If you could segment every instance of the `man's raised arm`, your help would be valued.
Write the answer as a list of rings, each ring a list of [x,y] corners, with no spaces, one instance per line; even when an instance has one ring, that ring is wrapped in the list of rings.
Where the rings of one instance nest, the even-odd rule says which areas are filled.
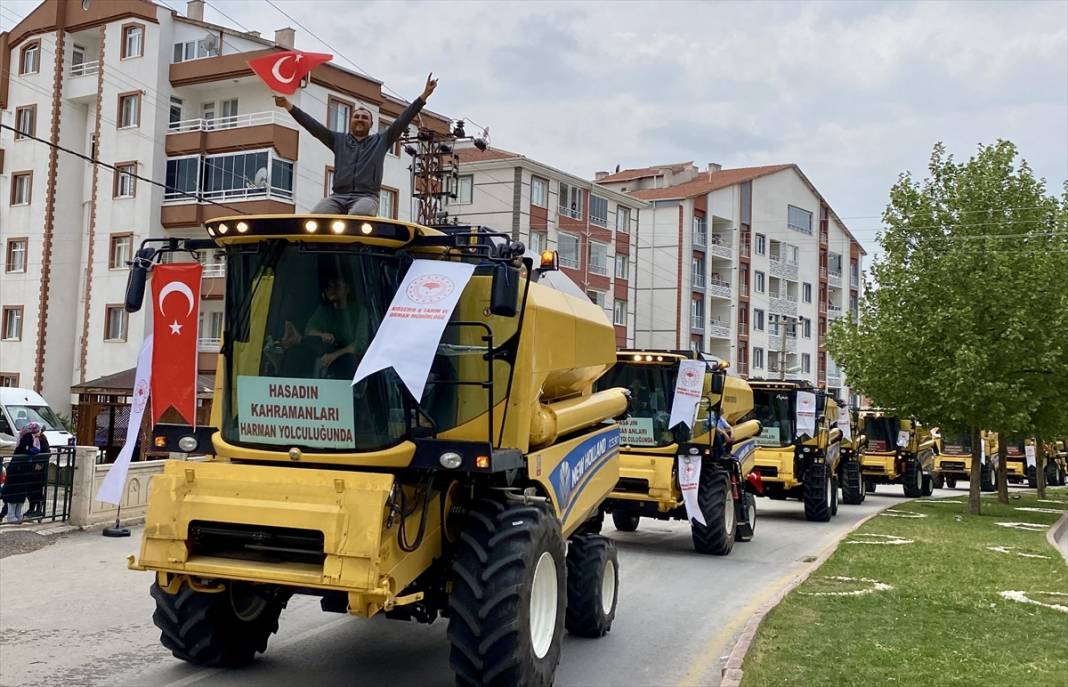
[[[432,73],[429,74],[423,91],[419,98],[412,102],[390,126],[386,133],[390,144],[396,142],[406,132],[409,125],[414,118],[421,110],[425,106],[426,102],[437,86],[437,79],[434,79]]]
[[[277,106],[286,109],[300,125],[333,151],[335,141],[334,132],[312,117],[291,103],[283,96],[276,96],[273,97]]]

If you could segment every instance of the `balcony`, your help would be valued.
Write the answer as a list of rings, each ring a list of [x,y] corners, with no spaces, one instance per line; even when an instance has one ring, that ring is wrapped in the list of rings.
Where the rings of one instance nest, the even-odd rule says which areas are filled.
[[[821,229],[819,239],[821,245],[827,245],[829,240],[829,233],[827,229]]]
[[[99,61],[93,60],[95,61],[86,61],[76,64],[70,65],[68,75],[73,78],[85,76],[90,76],[98,74],[100,70]]]
[[[769,298],[770,301],[769,312],[782,315],[796,316],[798,311],[798,306],[797,302],[786,298],[781,298],[773,296]]]
[[[165,145],[168,156],[223,152],[273,147],[280,157],[290,160],[296,160],[298,151],[298,135],[293,118],[279,110],[273,110],[225,117],[188,119],[171,123],[168,128]]]
[[[729,282],[717,279],[712,279],[707,289],[707,293],[712,296],[729,300],[731,297],[731,285]]]
[[[695,218],[693,222],[692,231],[692,243],[694,249],[704,250],[707,244],[708,236],[706,222]]]
[[[852,273],[850,279],[850,284],[851,288],[855,289],[859,289],[859,277],[856,273]]]
[[[770,267],[769,272],[771,276],[786,279],[792,281],[798,281],[798,266],[787,262],[780,257],[770,256]]]
[[[833,320],[840,319],[844,314],[843,309],[840,307],[832,304],[827,306],[827,312],[829,319]]]
[[[826,375],[827,385],[829,386],[836,387],[840,387],[842,383],[842,379],[840,373],[835,372],[831,372]]]
[[[842,277],[841,272],[828,272],[827,278],[828,284],[831,288],[841,288],[842,282]]]
[[[715,319],[710,319],[708,325],[708,333],[711,338],[724,339],[730,339],[730,327],[727,321]]]
[[[235,209],[250,214],[292,214],[295,210],[292,190],[270,186],[254,187],[204,192],[199,194],[194,190],[187,193],[173,191],[165,192],[160,212],[162,225],[166,228],[196,226],[215,218],[235,214]],[[201,202],[205,200],[214,201],[220,205]],[[241,204],[235,208],[234,203]]]
[[[730,237],[714,233],[709,236],[709,242],[708,251],[711,255],[729,260],[732,258],[732,253]]]
[[[565,206],[559,206],[558,211],[559,215],[577,220],[581,220],[582,216],[581,210],[574,208],[569,208]]]
[[[218,278],[225,277],[226,271],[226,267],[225,263],[217,262],[219,263],[207,263],[203,264],[202,275],[202,279]]]
[[[704,293],[706,286],[705,288],[706,281],[704,272],[693,272],[691,275],[691,290]]]
[[[201,352],[218,353],[221,343],[221,338],[215,337],[202,337],[198,339],[198,351]]]
[[[705,319],[703,315],[697,315],[691,314],[690,319],[690,323],[691,331],[698,333],[704,333],[704,325]]]

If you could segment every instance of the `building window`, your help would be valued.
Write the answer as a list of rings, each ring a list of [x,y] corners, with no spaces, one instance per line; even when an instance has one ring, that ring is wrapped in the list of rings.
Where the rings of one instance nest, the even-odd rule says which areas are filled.
[[[209,57],[219,56],[219,38],[213,34],[209,34],[200,39],[181,42],[174,44],[173,58],[173,62],[176,63]]]
[[[631,212],[630,208],[622,206],[617,206],[616,217],[616,231],[619,232],[629,233]]]
[[[753,366],[754,369],[763,369],[764,365],[764,349],[760,347],[754,347],[752,356]]]
[[[199,166],[200,158],[195,156],[181,158],[169,159],[166,168],[164,200],[172,200],[193,199],[199,188]]]
[[[607,293],[601,291],[590,289],[587,294],[591,301],[603,309],[607,309]]]
[[[590,199],[590,223],[607,228],[608,222],[608,203],[607,199],[591,194]]]
[[[589,264],[588,268],[591,273],[607,276],[608,274],[607,244],[591,240],[589,243]]]
[[[10,205],[27,205],[31,202],[32,196],[32,171],[12,173]]]
[[[348,133],[350,120],[353,110],[352,104],[329,96],[328,101],[327,125],[331,130],[342,133]]]
[[[112,234],[110,238],[109,257],[109,269],[128,269],[128,262],[132,256],[133,235],[129,233],[123,234]]]
[[[790,205],[788,208],[788,227],[800,232],[811,235],[812,233],[812,213],[797,207]]]
[[[757,233],[759,234],[755,234],[755,250],[756,254],[761,255],[766,255],[766,235]]]
[[[531,230],[529,237],[529,251],[539,254],[546,249],[547,243],[546,232]]]
[[[811,372],[811,356],[807,353],[803,353],[801,356],[801,371],[806,374]]]
[[[334,175],[334,168],[331,166],[326,166],[324,176],[324,195],[328,196],[332,194]]]
[[[24,238],[8,239],[7,246],[5,264],[5,271],[10,273],[13,272],[25,272],[27,261],[28,239]]]
[[[558,235],[558,244],[559,262],[562,267],[578,268],[579,262],[579,237],[560,232]]]
[[[17,341],[21,340],[22,327],[23,321],[23,306],[4,306],[2,310],[2,330],[0,338],[6,341]]]
[[[812,284],[806,282],[802,284],[802,292],[803,302],[808,303],[812,303]]]
[[[41,49],[39,41],[31,41],[22,48],[20,55],[20,61],[19,74],[22,75],[34,74],[38,73],[40,65],[40,51]]]
[[[120,94],[118,98],[118,104],[119,116],[117,128],[126,128],[139,127],[140,121],[141,93],[136,93]]]
[[[201,312],[199,319],[199,339],[201,343],[217,346],[221,340],[223,325],[223,312],[219,311],[213,312]]]
[[[219,119],[213,123],[212,128],[217,129],[233,128],[237,125],[238,105],[238,98],[223,100],[219,102],[219,109],[220,115]]]
[[[754,288],[755,292],[760,293],[765,293],[765,273],[762,271],[755,271],[754,276]]]
[[[182,113],[183,103],[182,99],[172,96],[170,97],[169,118],[169,128],[175,128],[182,120]]]
[[[850,283],[852,288],[859,288],[859,264],[857,260],[850,260]]]
[[[122,43],[121,58],[124,59],[143,56],[143,49],[144,27],[138,24],[129,24],[122,27]]]
[[[14,140],[18,140],[36,135],[36,105],[30,105],[16,108],[15,115],[16,132],[14,134]]]
[[[107,305],[106,310],[104,340],[110,342],[121,342],[126,340],[127,336],[128,316],[123,305]]]
[[[626,326],[627,320],[627,300],[615,299],[613,306],[613,322],[615,325]]]
[[[0,386],[4,387],[13,388],[19,387],[19,373],[10,373],[4,372],[0,374]],[[5,424],[7,419],[0,418]],[[5,433],[12,433],[5,430]]]
[[[629,255],[625,254],[615,254],[615,278],[625,280],[629,278]]]
[[[583,194],[581,188],[561,182],[559,188],[559,213],[575,219],[581,219],[583,211]]]
[[[703,257],[695,256],[691,258],[691,286],[698,288],[704,288],[706,275],[705,270],[705,261]]]
[[[378,133],[384,137],[393,123],[380,118],[379,121]],[[393,143],[387,151],[388,154],[398,158],[400,154],[400,141],[399,139]]]
[[[456,201],[457,204],[471,204],[473,201],[473,175],[464,175],[457,178]]]
[[[764,321],[765,315],[764,310],[760,309],[753,309],[753,324],[754,330],[760,331],[764,331]]]
[[[799,265],[799,247],[792,244],[785,244],[786,260],[787,264],[794,265]]]
[[[539,207],[548,208],[548,180],[535,176],[531,176],[531,204]]]
[[[287,200],[292,200],[293,182],[293,163],[274,157],[267,151],[250,152],[205,157],[203,164],[201,192],[205,198],[214,199],[237,199],[274,196]]]
[[[690,319],[691,329],[704,330],[704,307],[702,298],[691,297]]]
[[[812,338],[812,322],[811,318],[801,318],[803,333],[803,338]]]
[[[130,198],[135,196],[136,192],[136,162],[125,162],[115,164],[116,170],[113,174],[113,197],[118,198]]]
[[[382,217],[397,219],[397,211],[398,191],[396,190],[383,187],[380,191],[380,202],[378,215]]]

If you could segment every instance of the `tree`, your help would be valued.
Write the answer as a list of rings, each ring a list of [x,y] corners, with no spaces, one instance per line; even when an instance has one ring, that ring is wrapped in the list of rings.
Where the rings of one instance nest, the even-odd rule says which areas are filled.
[[[890,202],[883,216],[886,229],[878,238],[884,252],[869,270],[876,287],[868,284],[857,321],[841,320],[828,333],[828,350],[857,389],[880,404],[956,432],[967,431],[972,435],[973,455],[969,511],[979,514],[980,429],[1009,434],[1030,433],[1059,413],[1045,407],[1068,388],[1068,344],[1053,332],[1068,331],[1068,279],[1063,279],[1068,258],[1068,183],[1061,199],[1046,194],[1045,181],[1036,177],[1011,142],[1001,141],[982,147],[966,162],[958,164],[940,143],[934,147],[929,164],[929,177],[918,183],[905,171],[890,191]]]

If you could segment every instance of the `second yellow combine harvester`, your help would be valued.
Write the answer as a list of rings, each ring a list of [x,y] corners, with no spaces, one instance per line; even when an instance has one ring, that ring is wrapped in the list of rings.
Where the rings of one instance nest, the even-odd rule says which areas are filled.
[[[930,431],[914,419],[902,418],[890,412],[873,411],[862,415],[861,430],[867,439],[867,447],[862,458],[862,470],[866,490],[870,493],[874,492],[877,484],[901,484],[907,497],[930,496],[934,491],[934,472],[935,443]]]
[[[745,380],[726,374],[726,365],[713,357],[686,351],[636,350],[619,352],[617,364],[598,382],[598,388],[628,388],[632,394],[631,415],[622,425],[620,479],[604,506],[620,531],[636,531],[642,517],[690,521],[693,546],[698,553],[725,555],[731,552],[735,541],[748,541],[754,536],[756,515],[753,485],[748,479],[753,467],[754,436],[760,431],[758,421],[742,421],[753,408],[752,393]],[[704,362],[703,384],[694,429],[682,425],[668,427],[681,361],[695,360]],[[690,456],[701,457],[697,501],[705,524],[689,517],[679,481],[679,462],[690,461]]]

